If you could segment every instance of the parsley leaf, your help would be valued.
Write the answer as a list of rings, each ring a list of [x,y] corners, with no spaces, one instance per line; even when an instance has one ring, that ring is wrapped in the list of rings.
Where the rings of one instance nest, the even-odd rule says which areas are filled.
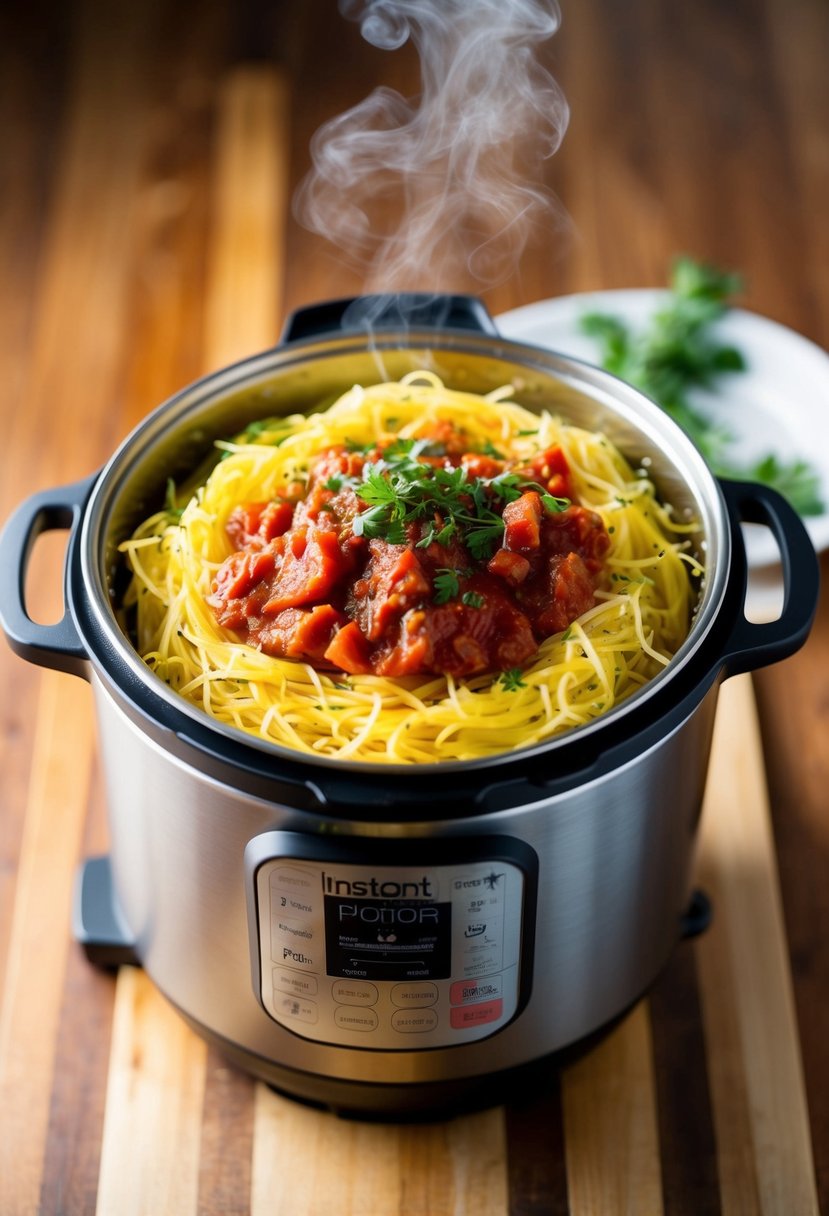
[[[729,455],[734,439],[728,429],[710,419],[689,398],[694,389],[715,391],[723,376],[746,370],[745,358],[739,349],[717,341],[711,327],[727,313],[731,297],[741,289],[740,277],[682,256],[674,263],[670,283],[671,294],[665,306],[654,313],[645,328],[635,334],[622,318],[600,313],[588,313],[581,318],[581,330],[598,342],[602,366],[650,395],[684,429],[706,459],[714,473],[739,480],[755,480],[781,491],[802,515],[821,514],[826,508],[820,497],[818,473],[803,459],[784,464],[773,452],[752,464],[740,465]]]
[[[466,465],[453,466],[433,463],[421,458],[444,454],[444,448],[427,440],[395,440],[380,456],[364,464],[361,482],[353,486],[357,495],[369,508],[355,517],[351,528],[356,536],[385,538],[392,543],[405,543],[408,525],[417,523],[423,531],[415,547],[426,548],[435,543],[445,547],[455,539],[465,545],[477,561],[486,560],[503,536],[505,527],[500,505],[514,501],[529,489],[540,492],[546,511],[563,510],[570,502],[548,495],[542,486],[525,480],[517,472],[503,472],[492,478],[472,476]]]
[[[476,609],[482,608],[485,602],[484,596],[478,592],[468,591],[463,594],[461,598],[463,605]]]
[[[504,688],[508,691],[516,691],[517,689],[526,687],[525,682],[521,679],[522,673],[521,668],[513,668],[503,672],[499,681]]]
[[[457,573],[449,568],[439,568],[436,572],[434,579],[434,600],[436,604],[443,604],[457,597],[459,593],[459,581]]]
[[[803,516],[822,514],[825,508],[820,492],[820,477],[816,469],[800,458],[788,463],[781,462],[776,455],[772,453],[746,468],[736,469],[727,474],[738,480],[745,479],[754,480],[770,486],[784,495],[795,509]]]

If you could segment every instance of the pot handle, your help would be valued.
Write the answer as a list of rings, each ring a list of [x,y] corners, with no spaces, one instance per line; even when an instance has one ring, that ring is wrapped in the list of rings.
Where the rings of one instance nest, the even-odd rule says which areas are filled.
[[[87,673],[87,654],[68,605],[68,560],[64,565],[64,613],[59,622],[47,625],[34,622],[27,611],[25,585],[30,556],[37,538],[48,530],[69,529],[71,543],[82,519],[82,509],[96,478],[93,476],[66,486],[42,491],[25,500],[9,518],[0,536],[0,568],[11,575],[0,580],[0,625],[12,650],[23,658],[41,666],[85,677]]]
[[[806,640],[816,612],[819,589],[819,565],[813,543],[799,515],[783,496],[771,488],[758,483],[722,480],[720,484],[728,506],[736,543],[742,545],[738,524],[742,522],[762,524],[770,528],[779,547],[784,587],[784,603],[780,617],[772,622],[752,623],[741,612],[723,648],[723,660],[727,676],[739,674],[787,658],[798,650]]]
[[[498,337],[498,331],[484,303],[477,297],[470,295],[408,292],[410,293],[378,294],[328,301],[298,309],[288,316],[280,338],[280,346],[297,340],[341,333],[369,333],[377,329],[415,327],[459,329]]]

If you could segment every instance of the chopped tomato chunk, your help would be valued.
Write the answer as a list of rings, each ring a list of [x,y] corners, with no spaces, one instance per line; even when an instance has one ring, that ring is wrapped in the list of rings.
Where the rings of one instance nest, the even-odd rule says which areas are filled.
[[[520,585],[530,573],[531,567],[529,560],[517,553],[501,548],[493,556],[487,564],[487,570],[492,574],[504,579],[513,586]]]
[[[570,467],[562,449],[556,444],[540,455],[535,457],[531,465],[533,477],[547,486],[547,492],[558,499],[573,499],[574,495],[573,484],[573,478],[570,473]]]
[[[324,658],[333,665],[350,674],[368,674],[373,670],[368,643],[356,623],[352,621],[337,631],[324,653]]]
[[[407,609],[413,606],[429,592],[430,584],[415,553],[405,546],[391,545],[381,540],[372,540],[369,545],[370,557],[362,578],[355,583],[351,595],[353,614],[368,638],[374,642],[383,637],[394,621],[399,619]]]
[[[293,504],[280,500],[247,503],[235,508],[228,519],[226,530],[235,548],[240,549],[248,547],[264,546],[277,537],[282,536],[291,526],[294,510]]]
[[[525,597],[522,604],[535,630],[542,636],[550,636],[562,630],[594,604],[594,581],[583,559],[575,552],[570,552],[565,555],[554,555],[549,558],[544,576],[533,589],[532,596]]]
[[[465,453],[462,459],[462,463],[466,470],[469,478],[481,477],[486,478],[495,478],[502,470],[502,462],[488,455],[476,453]]]
[[[294,544],[292,539],[291,545],[283,560],[272,587],[272,595],[263,608],[264,614],[275,614],[287,608],[310,604],[327,599],[336,582],[344,564],[336,533],[332,532],[310,531]]]
[[[280,612],[263,627],[259,634],[261,649],[266,653],[278,656],[316,660],[322,659],[329,644],[335,629],[347,620],[343,614],[328,604],[321,604],[310,609],[289,608]]]
[[[520,498],[504,506],[503,517],[505,527],[504,548],[514,551],[526,551],[538,549],[540,541],[540,529],[542,510],[541,500],[538,492],[533,490],[523,493]]]
[[[273,572],[275,563],[275,554],[270,550],[262,551],[241,551],[233,555],[219,568],[214,584],[215,593],[223,600],[234,600],[244,597],[258,584]]]
[[[571,506],[562,512],[546,516],[543,522],[543,544],[546,552],[560,555],[575,551],[583,557],[589,570],[596,574],[602,567],[602,562],[610,546],[610,539],[600,515],[584,508]]]
[[[277,537],[284,535],[290,528],[294,512],[294,506],[288,502],[280,501],[274,501],[267,504],[260,517],[258,534],[267,542]]]
[[[545,483],[548,491],[552,496],[573,499],[574,495],[569,464],[563,451],[560,446],[555,445],[533,459],[531,466],[536,479]]]

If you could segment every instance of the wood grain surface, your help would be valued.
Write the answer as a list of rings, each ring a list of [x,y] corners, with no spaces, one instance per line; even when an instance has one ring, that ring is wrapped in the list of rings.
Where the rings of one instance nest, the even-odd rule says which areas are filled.
[[[681,945],[652,991],[611,1034],[574,1064],[539,1068],[537,1086],[507,1106],[424,1126],[348,1122],[290,1101],[241,1074],[191,1033],[139,969],[108,976],[87,965],[69,931],[72,884],[79,859],[107,848],[106,815],[88,687],[71,677],[37,669],[0,650],[0,1214],[403,1216],[812,1216],[829,1206],[829,603],[824,592],[811,638],[795,658],[723,687],[697,859],[697,882],[712,896],[715,918],[707,934]],[[411,45],[389,54],[366,44],[330,1],[84,0],[62,5],[16,0],[0,16],[0,213],[1,519],[32,491],[89,476],[148,410],[198,374],[273,344],[289,309],[361,290],[361,273],[293,220],[289,202],[308,165],[313,131],[382,83],[414,94],[419,74]],[[744,272],[746,305],[829,345],[829,12],[823,0],[734,0],[683,5],[641,0],[563,0],[564,26],[544,54],[572,106],[571,127],[547,174],[569,220],[540,235],[510,279],[483,293],[492,312],[571,291],[662,284],[670,257],[683,250]],[[26,587],[37,620],[61,616],[61,534],[38,542]]]

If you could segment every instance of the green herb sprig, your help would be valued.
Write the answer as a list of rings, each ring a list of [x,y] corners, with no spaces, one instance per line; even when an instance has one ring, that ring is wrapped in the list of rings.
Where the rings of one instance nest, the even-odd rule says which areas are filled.
[[[426,523],[426,530],[416,546],[424,548],[436,542],[445,547],[454,539],[463,543],[475,560],[485,560],[503,536],[505,526],[501,513],[493,508],[495,502],[510,503],[532,488],[539,492],[545,510],[553,514],[569,507],[569,500],[552,496],[536,483],[526,481],[517,473],[504,472],[492,478],[470,477],[465,466],[449,467],[428,463],[418,457],[433,454],[427,440],[398,440],[386,450],[381,458],[365,463],[362,481],[355,485],[355,494],[368,504],[368,509],[355,517],[352,526],[355,535],[383,539],[396,544],[406,543],[408,525],[419,522]]]
[[[439,568],[436,572],[433,580],[434,592],[434,603],[439,604],[444,604],[457,597],[460,590],[458,573],[450,568]]]
[[[581,331],[598,341],[602,366],[650,395],[684,429],[717,474],[741,480],[756,480],[779,490],[802,515],[821,514],[825,508],[820,498],[818,473],[802,459],[787,464],[771,454],[750,465],[738,465],[729,454],[734,438],[727,428],[713,422],[691,403],[688,395],[695,389],[715,390],[721,376],[745,371],[746,361],[740,349],[718,341],[711,327],[726,314],[732,297],[741,289],[740,277],[683,256],[675,261],[669,284],[671,294],[664,307],[655,312],[644,329],[636,335],[620,317],[601,313],[588,313],[581,318]]]

